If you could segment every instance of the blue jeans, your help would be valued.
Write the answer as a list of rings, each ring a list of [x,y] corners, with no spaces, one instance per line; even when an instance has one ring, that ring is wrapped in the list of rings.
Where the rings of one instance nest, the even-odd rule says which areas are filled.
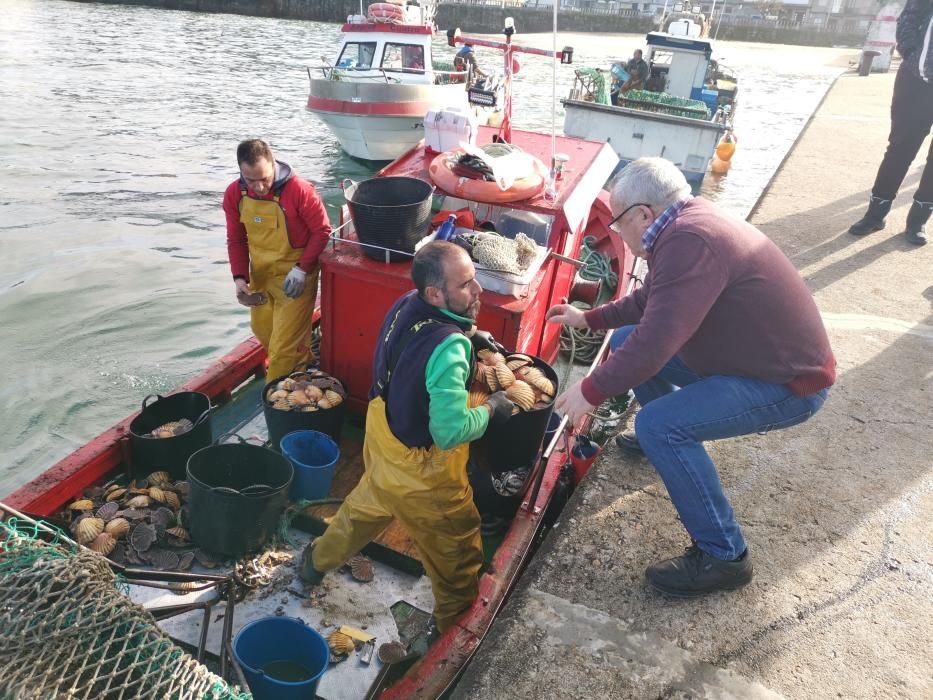
[[[804,422],[819,410],[827,397],[828,389],[806,396],[795,396],[787,386],[743,377],[720,375],[701,377],[675,356],[651,379],[634,388],[635,396],[642,407],[636,418],[635,428],[640,446],[661,476],[683,524],[700,549],[719,559],[730,560],[743,555],[746,545],[731,506],[722,489],[715,466],[701,442],[785,428]],[[613,332],[610,344],[612,351],[618,349],[637,326],[625,326]]]

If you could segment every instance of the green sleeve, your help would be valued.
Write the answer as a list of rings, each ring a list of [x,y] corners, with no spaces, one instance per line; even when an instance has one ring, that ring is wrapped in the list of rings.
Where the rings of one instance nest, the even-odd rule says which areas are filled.
[[[467,408],[467,376],[470,370],[470,355],[472,348],[469,339],[457,332],[447,337],[433,352],[426,366],[426,386],[429,396],[429,430],[436,445],[441,449],[450,449],[460,444],[472,441],[482,436],[487,427],[489,418],[488,410],[482,406],[471,409]]]

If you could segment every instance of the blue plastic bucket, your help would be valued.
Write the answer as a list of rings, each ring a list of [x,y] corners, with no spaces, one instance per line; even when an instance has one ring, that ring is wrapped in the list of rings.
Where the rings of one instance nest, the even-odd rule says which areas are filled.
[[[288,617],[266,617],[250,623],[243,627],[236,636],[233,643],[233,655],[242,669],[254,700],[314,700],[319,682],[329,664],[329,649],[324,638],[300,620]],[[301,678],[301,680],[284,680],[284,678]]]
[[[326,498],[329,492],[336,465],[340,455],[339,447],[331,437],[323,433],[309,430],[293,431],[284,436],[280,443],[281,453],[293,463],[295,473],[288,496],[294,501],[302,499],[313,500]]]

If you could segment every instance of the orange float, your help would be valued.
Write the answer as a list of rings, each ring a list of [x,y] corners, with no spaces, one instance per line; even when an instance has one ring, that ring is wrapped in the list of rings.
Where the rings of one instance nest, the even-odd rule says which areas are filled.
[[[503,191],[496,182],[459,176],[453,172],[450,162],[452,158],[461,155],[464,151],[458,149],[437,155],[429,165],[429,174],[436,185],[449,194],[465,199],[487,203],[501,203],[521,201],[540,194],[545,188],[548,172],[543,163],[538,158],[532,158],[534,168],[532,173],[522,178],[516,179],[510,188]]]
[[[715,150],[716,156],[723,161],[729,161],[733,155],[736,149],[737,139],[731,131],[727,131],[722,137]]]

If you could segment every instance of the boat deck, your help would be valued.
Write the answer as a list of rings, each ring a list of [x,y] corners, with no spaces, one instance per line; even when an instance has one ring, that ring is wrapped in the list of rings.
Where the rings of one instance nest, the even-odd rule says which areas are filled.
[[[290,543],[278,543],[265,551],[275,551],[282,563],[267,569],[269,584],[255,588],[234,609],[233,636],[249,622],[271,615],[285,615],[301,619],[325,636],[342,625],[356,627],[375,637],[375,647],[392,640],[415,641],[414,648],[427,644],[423,638],[434,602],[429,580],[424,574],[410,538],[402,526],[394,524],[376,541],[363,551],[374,559],[375,578],[366,584],[354,580],[346,569],[329,573],[320,586],[308,592],[297,574],[302,552],[314,533],[320,533],[338,506],[322,506],[297,517],[288,532]],[[217,410],[212,419],[215,434],[224,442],[237,441],[237,435],[252,442],[267,443],[268,433],[259,400],[264,380],[254,380],[238,391],[234,399]],[[363,698],[382,666],[374,653],[369,663],[364,663],[358,651],[346,660],[330,666],[318,687],[318,698]],[[362,473],[362,430],[348,420],[341,443],[341,452],[330,495],[339,498],[349,493]],[[180,595],[170,591],[131,585],[130,596],[147,607],[183,604],[211,598],[211,591]],[[168,634],[180,641],[197,647],[201,633],[203,614],[199,609],[158,623]],[[224,608],[221,603],[212,611],[207,638],[207,652],[220,655]],[[232,572],[233,561],[211,570],[196,564],[191,571],[215,574]]]

